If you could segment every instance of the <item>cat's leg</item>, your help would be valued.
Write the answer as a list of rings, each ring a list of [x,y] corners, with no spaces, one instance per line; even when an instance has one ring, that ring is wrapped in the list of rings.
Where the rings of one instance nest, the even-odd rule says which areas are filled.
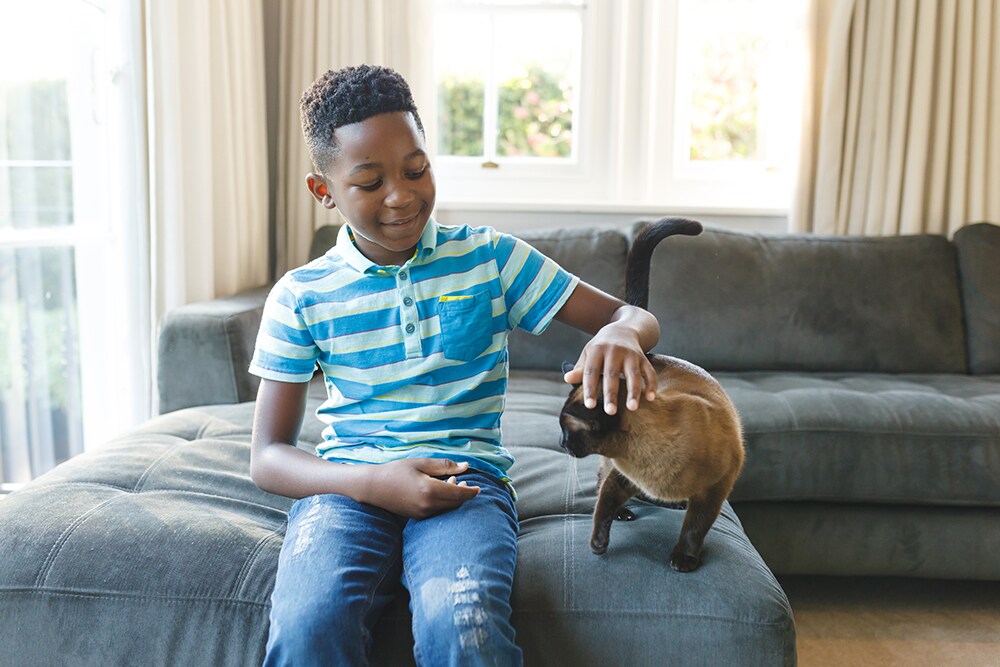
[[[670,564],[676,571],[689,572],[700,566],[700,554],[705,537],[718,516],[722,505],[731,489],[731,484],[723,483],[710,488],[706,493],[689,499],[678,542],[672,551],[670,557]]]
[[[594,553],[599,555],[604,553],[608,547],[611,524],[618,512],[631,497],[637,493],[638,489],[609,462],[605,461],[601,471],[599,492],[594,514],[593,529],[590,542],[591,549]]]

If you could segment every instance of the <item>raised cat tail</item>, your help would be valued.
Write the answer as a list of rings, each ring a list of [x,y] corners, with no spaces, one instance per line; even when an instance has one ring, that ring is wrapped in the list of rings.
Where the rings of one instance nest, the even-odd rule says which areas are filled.
[[[704,230],[702,224],[695,220],[676,217],[668,217],[651,224],[644,228],[634,239],[627,259],[625,287],[625,301],[629,304],[646,309],[648,305],[650,264],[653,251],[660,241],[669,236],[677,234],[696,236]]]

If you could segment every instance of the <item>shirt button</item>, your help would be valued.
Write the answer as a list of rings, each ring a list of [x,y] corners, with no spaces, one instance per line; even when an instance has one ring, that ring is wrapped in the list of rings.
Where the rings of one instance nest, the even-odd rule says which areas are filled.
[[[411,334],[415,331],[415,325],[411,323],[406,325],[405,329],[406,333]]]
[[[408,307],[413,305],[413,299],[409,297],[405,297],[403,301],[403,304]]]
[[[399,278],[404,281],[407,280],[407,272],[405,271],[400,271],[398,274]]]

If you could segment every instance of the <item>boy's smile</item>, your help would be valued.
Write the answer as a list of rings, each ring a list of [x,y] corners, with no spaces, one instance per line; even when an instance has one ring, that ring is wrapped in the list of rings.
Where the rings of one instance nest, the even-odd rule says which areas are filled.
[[[379,265],[403,264],[411,257],[434,207],[436,190],[434,178],[421,134],[409,112],[392,112],[375,115],[359,122],[339,127],[333,132],[339,151],[326,170],[325,178],[312,173],[307,176],[307,188],[327,208],[338,207],[352,229],[357,247],[369,259]]]

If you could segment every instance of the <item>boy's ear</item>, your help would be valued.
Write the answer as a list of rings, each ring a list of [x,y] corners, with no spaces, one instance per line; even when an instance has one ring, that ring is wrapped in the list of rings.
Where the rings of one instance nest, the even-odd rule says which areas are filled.
[[[307,188],[312,196],[323,206],[328,209],[333,209],[336,205],[329,193],[329,189],[326,181],[324,177],[318,174],[310,172],[306,177],[306,182]]]

